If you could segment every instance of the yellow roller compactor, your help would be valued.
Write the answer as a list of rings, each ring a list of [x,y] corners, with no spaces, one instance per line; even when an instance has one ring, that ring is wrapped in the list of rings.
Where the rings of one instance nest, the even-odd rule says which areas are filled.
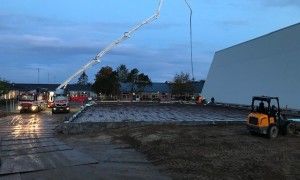
[[[251,134],[264,134],[268,136],[270,138],[275,138],[280,134],[286,135],[288,134],[292,134],[294,133],[296,129],[296,125],[294,121],[290,120],[287,119],[282,113],[280,108],[279,99],[278,97],[258,96],[252,97],[251,113],[248,115],[246,125],[247,123],[247,128]]]

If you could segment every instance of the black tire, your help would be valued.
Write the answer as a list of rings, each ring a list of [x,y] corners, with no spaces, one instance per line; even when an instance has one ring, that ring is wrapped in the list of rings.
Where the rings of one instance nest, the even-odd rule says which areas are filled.
[[[295,134],[296,130],[296,125],[292,123],[288,123],[285,127],[284,125],[283,131],[283,135],[291,135]]]
[[[268,138],[273,139],[277,137],[279,133],[279,130],[277,126],[275,125],[271,125],[273,126],[270,126],[268,130],[268,135],[267,133],[268,137]]]
[[[248,132],[252,135],[258,135],[258,133],[254,131],[250,131]]]
[[[56,112],[52,110],[52,114],[56,114]]]

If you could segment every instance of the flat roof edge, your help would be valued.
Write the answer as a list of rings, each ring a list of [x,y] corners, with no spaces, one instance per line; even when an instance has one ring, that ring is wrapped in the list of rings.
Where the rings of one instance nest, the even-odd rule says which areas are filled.
[[[233,48],[237,46],[251,42],[256,40],[259,39],[272,35],[281,31],[282,31],[292,28],[296,26],[300,26],[300,22],[297,23],[283,28],[282,28],[271,32],[257,37],[251,39],[240,43],[236,44],[220,50],[216,51],[215,54],[229,49]]]

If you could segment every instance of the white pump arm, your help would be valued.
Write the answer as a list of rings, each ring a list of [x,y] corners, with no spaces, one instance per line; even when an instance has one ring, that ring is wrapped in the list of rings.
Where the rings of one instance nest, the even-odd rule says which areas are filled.
[[[106,47],[100,52],[88,63],[82,67],[75,73],[66,80],[59,86],[58,85],[57,90],[61,89],[65,89],[69,82],[73,80],[73,79],[81,74],[88,69],[96,64],[101,62],[101,58],[108,52],[117,46],[122,42],[126,40],[131,37],[132,34],[139,29],[144,25],[152,22],[158,18],[160,14],[161,9],[163,2],[163,0],[159,0],[159,5],[155,13],[151,16],[145,20],[135,26],[127,32],[124,33],[121,37],[114,41]]]

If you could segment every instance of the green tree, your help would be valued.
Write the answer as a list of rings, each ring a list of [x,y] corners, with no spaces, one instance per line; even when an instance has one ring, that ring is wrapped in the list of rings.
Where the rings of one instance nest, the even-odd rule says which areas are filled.
[[[82,85],[87,85],[88,83],[88,75],[84,72],[83,72],[78,79],[78,80],[77,84]]]
[[[152,85],[151,79],[147,76],[149,75],[145,75],[144,73],[142,73],[138,75],[138,78],[136,82],[135,83],[139,92],[143,92],[146,86],[148,86]]]
[[[8,93],[9,91],[10,90],[8,81],[0,79],[0,96]]]
[[[128,77],[129,71],[126,66],[127,65],[121,64],[118,68],[117,66],[117,70],[116,70],[119,82],[125,83],[126,81],[127,83],[127,79]]]
[[[171,84],[171,90],[173,94],[177,95],[184,96],[188,94],[192,94],[195,93],[195,89],[196,90],[193,84],[193,82],[188,73],[185,73],[181,72],[180,74],[176,74],[174,78],[172,83]]]
[[[126,83],[127,82],[131,84],[131,92],[142,92],[146,86],[152,85],[151,78],[150,80],[149,76],[144,74],[145,73],[140,73],[140,72],[137,68],[133,68],[128,74]]]
[[[131,92],[136,92],[137,88],[136,90],[136,82],[138,81],[139,71],[137,68],[132,69],[129,73],[127,78],[127,82],[131,84]]]
[[[117,75],[117,72],[112,69],[111,67],[107,66],[102,68],[101,68],[99,72],[96,75],[94,84],[92,86],[93,90],[97,93],[99,94],[100,93],[107,95],[115,95],[119,94],[120,90],[120,86]]]

